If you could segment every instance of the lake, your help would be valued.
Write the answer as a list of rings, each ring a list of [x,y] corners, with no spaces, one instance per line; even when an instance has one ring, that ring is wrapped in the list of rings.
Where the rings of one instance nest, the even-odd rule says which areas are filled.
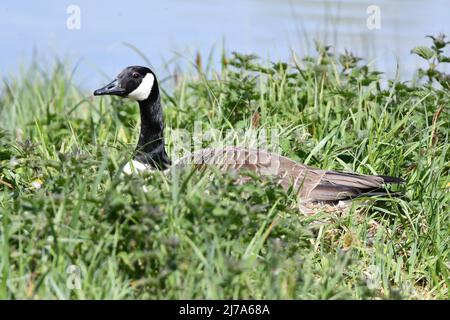
[[[332,45],[337,52],[341,52],[346,48],[361,56],[369,59],[390,77],[394,76],[398,61],[402,77],[409,77],[420,62],[419,58],[410,54],[411,47],[431,42],[423,36],[440,32],[450,35],[450,11],[446,0],[317,1],[307,0],[200,0],[128,1],[46,0],[26,2],[3,0],[0,10],[0,44],[1,48],[0,71],[2,75],[16,73],[19,66],[28,63],[35,51],[42,60],[51,61],[53,56],[67,57],[71,62],[79,64],[76,74],[76,82],[86,88],[97,85],[116,74],[126,65],[145,64],[144,60],[125,43],[132,44],[142,51],[160,76],[172,72],[178,66],[187,67],[199,50],[205,61],[212,50],[215,63],[220,60],[220,53],[223,47],[229,52],[254,53],[265,59],[275,60],[290,59],[292,50],[301,56],[314,52],[313,40],[318,39]],[[368,18],[373,17],[374,11],[366,11],[371,4],[377,6],[379,14],[377,24],[367,25]]]

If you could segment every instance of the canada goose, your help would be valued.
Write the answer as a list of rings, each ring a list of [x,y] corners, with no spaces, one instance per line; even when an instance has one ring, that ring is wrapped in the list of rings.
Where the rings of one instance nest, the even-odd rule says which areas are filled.
[[[192,163],[203,165],[219,165],[224,169],[249,169],[261,174],[274,176],[278,183],[287,189],[292,186],[297,193],[302,204],[311,204],[324,205],[332,203],[343,203],[347,200],[362,196],[371,196],[387,194],[384,184],[397,184],[404,183],[403,179],[388,176],[364,175],[352,173],[322,170],[301,164],[280,155],[266,151],[233,147],[227,147],[222,149],[209,148],[194,152],[187,156],[177,160],[173,165],[181,166]],[[148,67],[136,66],[126,67],[110,84],[94,91],[94,96],[107,95],[113,95],[130,98],[137,101],[140,109],[141,125],[139,138],[134,159],[123,170],[127,173],[132,173],[133,168],[138,171],[147,169],[158,170],[165,170],[172,164],[165,150],[163,130],[164,130],[162,109],[158,84],[155,74]]]

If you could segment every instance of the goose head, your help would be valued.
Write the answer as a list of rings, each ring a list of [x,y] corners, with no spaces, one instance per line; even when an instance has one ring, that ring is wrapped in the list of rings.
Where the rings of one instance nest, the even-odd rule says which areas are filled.
[[[157,90],[156,79],[155,75],[149,68],[141,66],[129,66],[124,69],[115,79],[105,86],[94,91],[94,96],[109,95],[114,95],[129,98],[138,101],[143,101],[149,98],[153,90]]]
[[[152,70],[146,67],[140,66],[129,66],[124,69],[114,80],[105,86],[94,91],[94,96],[113,95],[125,98],[129,98],[138,102],[140,111],[141,123],[141,127],[134,157],[135,168],[143,168],[148,165],[153,168],[162,169],[166,168],[171,163],[165,149],[163,130],[164,130],[162,107],[160,102],[159,89],[156,77]]]

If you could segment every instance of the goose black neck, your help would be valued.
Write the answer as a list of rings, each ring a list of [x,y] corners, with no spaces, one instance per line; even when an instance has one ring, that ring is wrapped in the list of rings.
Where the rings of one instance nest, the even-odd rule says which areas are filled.
[[[139,138],[136,150],[135,160],[150,165],[155,168],[160,169],[165,169],[170,164],[170,160],[166,152],[163,132],[164,128],[162,108],[160,101],[159,90],[156,81],[150,95],[147,99],[139,102],[141,122],[141,126]]]

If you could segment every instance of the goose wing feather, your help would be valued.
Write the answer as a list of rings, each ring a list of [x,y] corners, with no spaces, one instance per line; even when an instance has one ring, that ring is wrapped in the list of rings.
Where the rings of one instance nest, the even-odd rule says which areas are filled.
[[[383,183],[400,183],[401,179],[379,176],[363,175],[352,173],[322,170],[299,163],[280,155],[263,150],[259,150],[237,147],[226,147],[224,148],[208,148],[197,151],[181,158],[173,163],[177,166],[182,166],[192,164],[201,166],[206,165],[213,165],[225,170],[251,170],[261,175],[265,175],[275,177],[280,185],[287,190],[288,188],[293,187],[302,201],[307,202],[336,201],[352,198],[378,189],[382,190]]]

